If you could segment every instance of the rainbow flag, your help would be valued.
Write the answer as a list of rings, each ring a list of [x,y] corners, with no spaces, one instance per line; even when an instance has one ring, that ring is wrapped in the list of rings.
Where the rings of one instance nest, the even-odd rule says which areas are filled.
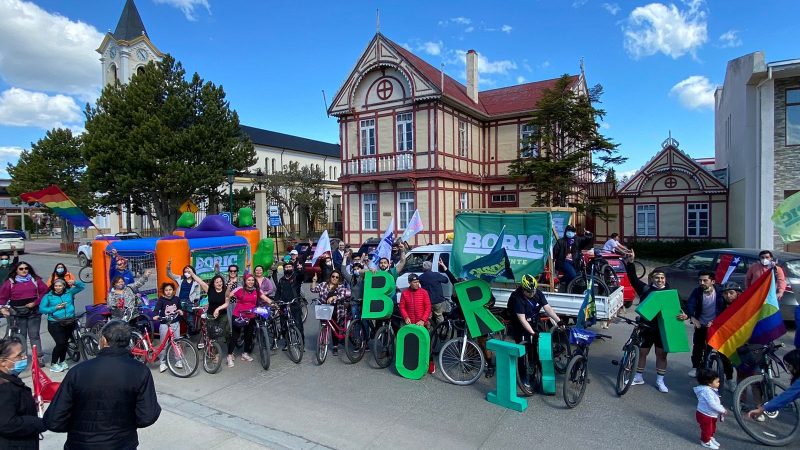
[[[731,359],[735,355],[738,348],[747,343],[765,344],[778,338],[786,332],[780,313],[776,290],[774,271],[766,272],[754,283],[730,306],[721,313],[713,322],[708,332],[708,344]]]
[[[50,209],[60,217],[70,221],[74,226],[83,227],[93,227],[94,225],[91,221],[63,191],[57,185],[52,185],[39,191],[23,193],[19,197],[24,201],[30,203],[36,202],[42,204]]]

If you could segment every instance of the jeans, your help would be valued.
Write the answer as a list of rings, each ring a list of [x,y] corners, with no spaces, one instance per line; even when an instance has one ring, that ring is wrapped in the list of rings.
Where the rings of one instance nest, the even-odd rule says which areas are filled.
[[[37,313],[26,316],[16,316],[16,322],[20,332],[19,337],[22,344],[22,351],[31,356],[32,352],[27,352],[27,341],[29,337],[32,345],[37,346],[37,353],[40,359],[43,354],[43,350],[40,337],[41,315]]]
[[[168,333],[168,327],[171,328],[174,335],[174,339],[178,339],[180,336],[180,322],[176,322],[171,324],[167,324],[161,323],[159,327],[159,333],[162,343],[166,337]],[[165,347],[160,354],[160,363],[165,363],[167,351],[167,347]]]
[[[571,261],[567,260],[562,264],[556,269],[564,273],[560,282],[566,287],[573,279],[577,277],[577,274],[574,266]]]
[[[432,317],[431,325],[433,329],[440,323],[444,323],[444,313],[446,312],[448,304],[446,300],[438,303],[431,305]]]
[[[693,336],[693,347],[691,356],[692,368],[700,368],[703,363],[704,357],[709,352],[709,348],[706,342],[707,338],[708,326],[702,326],[699,328],[695,328]]]
[[[68,342],[72,334],[76,324],[65,326],[53,321],[48,321],[48,330],[55,343],[51,357],[51,364],[61,363],[65,361],[67,352]]]

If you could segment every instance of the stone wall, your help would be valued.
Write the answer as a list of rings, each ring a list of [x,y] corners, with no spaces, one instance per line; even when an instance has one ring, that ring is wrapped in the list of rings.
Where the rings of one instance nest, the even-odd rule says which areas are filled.
[[[775,80],[775,93],[774,102],[775,106],[774,155],[775,170],[774,175],[774,204],[776,209],[784,199],[784,195],[800,189],[800,159],[798,153],[800,146],[796,145],[786,146],[786,89],[800,88],[800,77],[790,77]],[[774,249],[784,249],[785,245],[779,235],[773,231]]]

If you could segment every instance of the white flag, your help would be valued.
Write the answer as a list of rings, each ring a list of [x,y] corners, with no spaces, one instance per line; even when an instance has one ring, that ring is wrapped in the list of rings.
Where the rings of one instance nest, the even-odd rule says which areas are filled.
[[[330,239],[327,230],[325,230],[318,240],[314,254],[311,261],[312,266],[316,264],[317,259],[326,252],[331,252]]]
[[[375,252],[375,254],[371,262],[371,266],[376,267],[378,266],[378,263],[381,258],[386,258],[391,260],[391,250],[393,243],[394,218],[392,218]]]
[[[408,223],[406,228],[400,240],[407,243],[410,239],[423,230],[423,226],[418,210],[415,210],[414,214]]]

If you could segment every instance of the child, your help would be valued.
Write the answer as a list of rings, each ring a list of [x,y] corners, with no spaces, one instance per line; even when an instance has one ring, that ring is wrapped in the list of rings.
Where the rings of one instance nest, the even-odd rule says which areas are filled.
[[[180,299],[175,296],[175,289],[173,284],[169,282],[165,282],[161,284],[162,296],[158,298],[155,308],[154,320],[159,320],[160,324],[159,331],[160,339],[164,340],[168,333],[168,328],[172,329],[175,339],[180,338],[180,317],[184,313],[180,308]],[[160,366],[159,370],[163,373],[167,370],[166,359],[166,348],[160,353]],[[178,361],[175,367],[181,367],[182,363]]]
[[[696,415],[696,419],[700,426],[701,434],[701,445],[706,448],[716,449],[720,448],[719,444],[713,437],[716,430],[716,424],[718,417],[728,413],[721,403],[718,391],[720,384],[720,379],[716,372],[708,369],[698,369],[697,374],[697,378],[699,385],[693,389],[698,399]]]

